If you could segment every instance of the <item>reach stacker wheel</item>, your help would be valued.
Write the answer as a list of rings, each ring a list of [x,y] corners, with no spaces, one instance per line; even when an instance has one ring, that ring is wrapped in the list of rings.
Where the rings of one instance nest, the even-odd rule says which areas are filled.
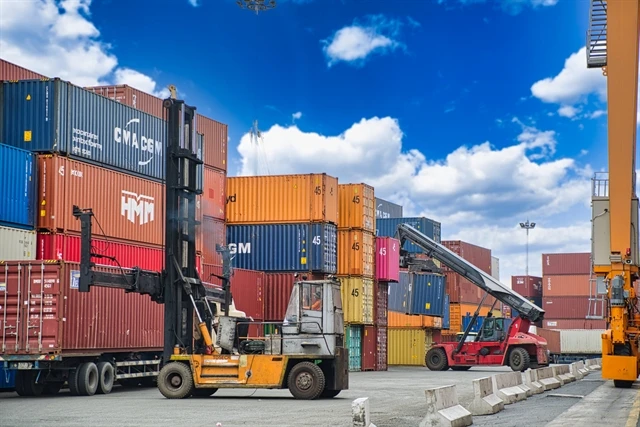
[[[180,362],[170,362],[161,369],[157,380],[158,388],[163,396],[170,399],[181,399],[191,396],[194,389],[194,385],[192,373],[189,366]]]
[[[323,372],[316,364],[309,362],[300,362],[293,367],[290,372],[288,378],[288,386],[291,393],[296,399],[313,400],[320,397],[325,387],[325,377]]]
[[[430,348],[425,357],[425,361],[428,368],[433,371],[444,371],[448,369],[448,361],[446,353],[444,349],[440,347]]]
[[[530,368],[530,356],[526,349],[519,347],[512,350],[509,356],[509,364],[510,368],[514,371],[518,371],[523,372]]]

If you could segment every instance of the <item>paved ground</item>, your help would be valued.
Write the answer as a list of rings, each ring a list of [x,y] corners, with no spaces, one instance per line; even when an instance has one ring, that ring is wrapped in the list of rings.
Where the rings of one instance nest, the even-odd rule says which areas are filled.
[[[500,372],[509,372],[508,368],[473,369],[466,372],[431,372],[425,368],[393,367],[389,372],[374,372],[352,373],[350,377],[351,388],[332,400],[304,401],[294,400],[287,391],[227,390],[205,399],[167,400],[155,389],[132,390],[116,388],[107,396],[71,397],[64,391],[56,397],[21,398],[14,393],[0,393],[0,427],[49,425],[72,426],[100,426],[215,425],[219,422],[223,427],[262,426],[292,427],[297,426],[351,426],[351,401],[359,397],[370,397],[372,421],[379,427],[414,427],[419,425],[426,411],[424,388],[456,384],[461,405],[468,405],[473,396],[472,380]],[[474,417],[474,426],[512,427],[525,425],[529,427],[544,426],[555,419],[556,423],[548,427],[579,425],[583,427],[608,425],[626,427],[630,413],[637,413],[640,408],[637,389],[626,390],[614,389],[610,382],[602,382],[599,373],[592,373],[586,379],[506,407],[502,413],[486,417]]]

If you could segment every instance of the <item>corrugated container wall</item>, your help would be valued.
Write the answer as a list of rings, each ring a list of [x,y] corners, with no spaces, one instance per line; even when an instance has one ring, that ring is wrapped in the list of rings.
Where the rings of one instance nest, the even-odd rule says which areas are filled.
[[[37,172],[36,168],[37,162],[36,158],[31,152],[0,143],[0,186],[2,193],[0,207],[0,223],[11,227],[34,228],[36,217]]]
[[[45,76],[0,58],[0,81],[5,80],[15,80],[38,79],[43,79],[48,78]]]
[[[590,274],[591,270],[591,253],[556,253],[554,254],[542,254],[542,275],[579,275]]]
[[[423,316],[419,315],[410,315],[401,313],[394,311],[388,311],[388,328],[422,328],[424,325],[424,321]]]
[[[511,286],[513,290],[525,298],[530,297],[538,297],[542,296],[542,278],[534,276],[512,276],[511,282]]]
[[[550,319],[585,319],[589,312],[589,296],[561,296],[559,297],[543,297],[542,307],[545,311],[545,318]]]
[[[345,340],[347,345],[349,360],[349,371],[361,371],[362,361],[363,327],[360,325],[345,325]]]
[[[226,173],[209,167],[204,167],[204,183],[201,208],[203,213],[203,215],[224,220],[225,218],[226,196]]]
[[[425,217],[414,217],[410,218],[396,218],[376,219],[376,236],[381,237],[395,237],[398,225],[401,224],[408,224],[415,228],[423,234],[439,243],[441,240],[441,224],[438,222]],[[416,245],[408,241],[403,245],[403,249],[411,253],[423,253],[422,249]]]
[[[444,271],[446,287],[446,291],[450,296],[451,303],[472,303],[479,304],[484,296],[484,291],[465,278],[452,271]],[[483,301],[487,304],[493,304],[494,298],[489,296]]]
[[[254,225],[227,225],[227,243],[234,257],[233,262],[235,267],[264,271],[311,271],[332,274],[336,273],[337,265],[336,252],[337,238],[335,225],[324,223],[312,224],[276,224]]]
[[[358,229],[374,233],[375,231],[375,205],[374,188],[366,184],[341,184],[338,186],[339,190],[339,212],[338,225],[340,229],[347,229],[351,228]]]
[[[235,268],[230,281],[231,290],[235,307],[238,311],[244,311],[247,316],[251,317],[255,320],[264,320],[264,287],[266,280],[264,272]],[[212,284],[222,286],[221,280],[212,275],[222,275],[222,267],[208,264],[203,264],[203,272],[202,279]]]
[[[388,329],[385,327],[376,327],[377,341],[377,356],[376,371],[387,371],[388,347]]]
[[[542,285],[542,294],[549,297],[556,296],[588,296],[596,294],[596,284],[595,280],[591,283],[589,274],[577,275],[564,275],[546,275],[541,279]]]
[[[406,272],[402,271],[400,274],[400,279],[399,283],[389,283],[389,309],[400,313],[425,315],[442,317],[444,313],[444,301],[445,289],[444,276],[432,274]]]
[[[0,260],[36,260],[36,232],[32,230],[27,230],[0,226]],[[0,282],[2,279],[2,273],[0,270]]]
[[[403,218],[403,206],[375,197],[376,211],[376,218]]]
[[[364,324],[374,324],[374,283],[372,279],[359,277],[339,277],[341,284],[341,295],[344,319],[345,323]]]
[[[415,329],[388,329],[388,365],[403,365],[424,366],[427,348],[431,346],[432,340],[431,330]]]
[[[153,116],[164,119],[165,115],[163,105],[163,100],[159,98],[139,90],[127,85],[113,85],[111,86],[101,86],[85,87],[86,90],[142,111]]]
[[[492,256],[491,259],[491,276],[497,280],[500,281],[499,260],[499,258]]]
[[[373,234],[365,231],[355,230],[339,230],[337,233],[337,254],[338,258],[337,269],[338,275],[348,275],[374,277],[375,272],[374,257],[374,238]]]
[[[263,291],[264,299],[265,321],[283,321],[285,313],[295,281],[302,280],[303,276],[307,278],[306,280],[323,280],[326,276],[322,274],[300,274],[297,279],[295,277],[295,273],[265,273],[266,282]]]
[[[92,252],[116,258],[117,263],[109,259],[100,257],[91,260],[98,265],[128,268],[138,267],[145,270],[162,272],[164,265],[164,246],[155,247],[138,244],[134,245],[116,241],[112,239],[108,240],[93,238],[92,243]],[[41,232],[37,234],[36,259],[41,260],[57,260],[75,263],[80,263],[80,252],[81,240],[80,235],[73,235]]]
[[[606,331],[593,329],[591,330],[564,330],[560,331],[561,352],[564,354],[601,354],[602,350],[602,340],[601,335]]]
[[[449,329],[450,327],[450,317],[451,313],[450,308],[450,298],[448,294],[446,294],[444,300],[444,312],[442,320],[442,329]]]
[[[389,284],[386,282],[378,282],[376,286],[375,305],[375,324],[378,326],[387,326],[388,322],[388,288]]]
[[[248,177],[231,177],[227,179],[227,220],[229,224],[274,223],[294,223],[329,222],[338,225],[338,179],[325,174],[306,174],[304,175],[283,175]]]
[[[73,157],[147,177],[158,179],[164,178],[164,152],[167,122],[150,115],[57,79],[51,81],[25,80],[13,83],[4,82],[3,143],[32,151],[64,153]]]
[[[378,281],[391,282],[396,282],[399,280],[400,246],[400,242],[394,238],[386,237],[378,237],[375,239],[376,247],[376,260],[375,264],[376,274],[376,278]]]
[[[157,182],[128,175],[122,173],[55,155],[40,155],[38,161],[39,179],[38,204],[40,209],[37,227],[50,231],[80,232],[80,221],[73,216],[72,206],[76,205],[82,209],[91,208],[100,227],[94,227],[94,236],[98,238],[102,235],[123,240],[158,245],[163,244],[164,222],[164,186]]]
[[[376,327],[372,326],[366,326],[363,328],[362,351],[362,371],[373,371],[376,369],[377,359],[377,344]]]
[[[561,345],[560,332],[555,330],[545,329],[541,328],[537,328],[536,335],[537,335],[547,340],[547,348],[551,353],[558,354],[561,352]]]
[[[0,307],[0,319],[4,318],[5,313],[10,314],[2,327],[16,330],[17,336],[3,338],[7,354],[45,354],[89,352],[93,354],[103,352],[157,351],[162,349],[164,340],[163,306],[151,301],[150,297],[132,293],[126,293],[119,289],[96,287],[87,293],[79,293],[79,265],[69,263],[13,262],[0,265],[0,271],[5,269],[8,279],[6,289],[9,305]],[[121,268],[95,267],[96,271],[121,274]],[[27,305],[26,296],[29,300],[30,310],[20,308]],[[14,343],[16,339],[18,350]]]
[[[202,221],[200,237],[202,241],[201,245],[195,245],[202,247],[202,252],[203,262],[209,264],[222,265],[222,257],[216,250],[216,245],[220,245],[223,246],[227,244],[227,228],[224,221],[217,219],[205,216]]]
[[[489,275],[491,274],[491,250],[486,248],[463,241],[457,240],[447,240],[442,242],[442,245],[465,260],[477,267]],[[449,267],[443,266],[443,270],[450,271]]]
[[[554,319],[550,317],[543,320],[543,327],[547,329],[557,329],[561,330],[566,329],[606,329],[606,321],[602,319]]]

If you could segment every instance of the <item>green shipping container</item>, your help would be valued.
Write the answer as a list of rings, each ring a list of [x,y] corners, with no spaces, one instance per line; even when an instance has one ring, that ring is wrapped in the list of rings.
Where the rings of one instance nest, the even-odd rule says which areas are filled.
[[[345,339],[347,343],[349,355],[349,371],[361,371],[362,361],[362,341],[363,337],[362,330],[363,329],[362,325],[345,325]]]

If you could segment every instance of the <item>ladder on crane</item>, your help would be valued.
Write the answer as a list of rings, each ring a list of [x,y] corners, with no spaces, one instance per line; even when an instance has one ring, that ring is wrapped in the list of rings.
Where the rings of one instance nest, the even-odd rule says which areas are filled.
[[[607,66],[607,0],[591,0],[590,11],[590,23],[587,32],[587,68],[601,68]]]

